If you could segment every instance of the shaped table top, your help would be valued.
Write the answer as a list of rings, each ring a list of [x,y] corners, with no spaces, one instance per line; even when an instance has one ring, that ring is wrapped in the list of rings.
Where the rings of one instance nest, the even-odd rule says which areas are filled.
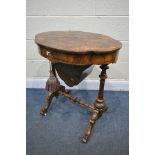
[[[50,31],[48,32],[44,32],[36,35],[35,38],[35,42],[39,45],[47,48],[52,51],[53,50],[54,51],[66,53],[79,54],[83,54],[94,53],[98,54],[105,53],[109,53],[118,51],[122,46],[122,44],[118,41],[110,37],[105,35],[87,32],[77,31]]]

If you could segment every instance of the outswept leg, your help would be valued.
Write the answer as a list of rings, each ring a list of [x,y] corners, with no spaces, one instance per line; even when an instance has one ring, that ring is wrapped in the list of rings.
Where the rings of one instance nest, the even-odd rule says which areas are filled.
[[[54,97],[55,96],[54,93],[48,92],[48,97],[47,95],[45,104],[40,113],[41,115],[46,116],[49,108],[51,104],[53,96]]]
[[[50,74],[49,78],[46,83],[46,89],[48,93],[48,96],[46,98],[46,102],[40,113],[41,115],[46,116],[49,108],[52,101],[52,98],[55,97],[53,96],[58,97],[58,92],[60,88],[60,83],[56,76],[55,68],[53,64],[50,63],[50,70],[49,72]]]
[[[87,142],[94,127],[94,125],[98,117],[99,111],[98,110],[94,110],[90,119],[89,123],[89,127],[87,131],[83,137],[82,140],[82,142],[86,143]]]
[[[52,103],[53,96],[54,97],[56,97],[56,99],[59,95],[59,91],[61,90],[66,93],[69,94],[70,92],[70,90],[66,90],[64,86],[60,85],[58,90],[54,92],[52,92],[48,91],[48,95],[47,95],[45,104],[41,110],[40,114],[44,116],[46,116],[49,108]]]

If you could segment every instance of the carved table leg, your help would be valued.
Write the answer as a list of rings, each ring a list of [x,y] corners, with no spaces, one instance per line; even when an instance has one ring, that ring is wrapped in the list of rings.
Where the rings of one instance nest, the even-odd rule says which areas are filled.
[[[107,111],[108,107],[104,100],[104,88],[105,80],[107,77],[106,73],[106,69],[110,68],[106,65],[101,65],[100,67],[102,70],[100,76],[99,74],[100,80],[100,85],[98,95],[95,102],[94,101],[94,106],[95,110],[93,110],[93,113],[89,122],[90,122],[89,128],[88,129],[86,133],[83,137],[82,141],[86,143],[87,142],[89,137],[91,133],[95,123],[97,119],[101,117],[103,112]]]
[[[40,113],[41,115],[46,116],[52,100],[53,97],[55,97],[53,96],[58,97],[59,93],[58,95],[58,92],[60,88],[60,83],[56,77],[56,74],[54,65],[53,65],[49,67],[51,68],[50,69],[49,73],[50,71],[50,76],[46,83],[46,89],[48,92],[48,96],[46,98],[46,102]]]
[[[109,65],[104,64],[106,65],[101,65],[100,67],[102,70],[100,76],[99,74],[100,79],[100,83],[98,95],[95,102],[94,103],[95,108],[99,110],[99,117],[101,117],[103,113],[104,112],[108,110],[108,107],[105,101],[104,100],[104,88],[105,80],[107,77],[106,73],[106,69],[110,68],[107,66]]]
[[[90,119],[89,123],[89,127],[87,131],[83,137],[82,140],[82,142],[86,143],[87,142],[92,131],[94,127],[94,125],[97,119],[99,111],[95,110],[94,110]]]
[[[54,98],[54,93],[48,92],[48,97],[47,95],[45,104],[40,113],[41,115],[46,116],[49,108],[51,104],[52,100],[53,96]]]
[[[92,131],[95,123],[97,119],[99,112],[100,111],[94,110],[89,122],[90,122],[89,127],[87,131],[83,137],[82,140],[82,142],[86,143],[87,142]]]

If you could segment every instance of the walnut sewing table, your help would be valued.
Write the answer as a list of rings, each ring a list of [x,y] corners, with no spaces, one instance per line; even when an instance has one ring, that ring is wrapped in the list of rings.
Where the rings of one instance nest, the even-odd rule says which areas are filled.
[[[60,94],[68,98],[74,102],[83,105],[83,106],[92,110],[92,114],[89,123],[89,127],[87,131],[84,135],[82,139],[83,142],[87,142],[95,123],[97,119],[101,117],[103,113],[108,109],[108,107],[104,99],[104,84],[107,77],[106,73],[106,69],[108,69],[108,64],[112,63],[116,63],[119,51],[122,45],[119,41],[115,40],[108,36],[88,32],[74,31],[48,31],[50,32],[45,32],[35,35],[35,41],[39,48],[39,51],[42,56],[46,58],[51,62],[52,68],[50,74],[52,74],[51,78],[50,78],[52,82],[48,82],[51,84],[51,88],[47,88],[48,92],[48,96],[47,96],[45,105],[41,111],[41,114],[45,116],[46,115],[50,105],[53,97],[58,97]],[[92,105],[87,103],[79,98],[70,95],[70,91],[66,90],[64,86],[60,85],[60,84],[57,78],[57,75],[70,87],[77,85],[85,78],[90,74],[94,66],[95,65],[100,65],[101,71],[99,76],[100,80],[100,83],[98,95]]]

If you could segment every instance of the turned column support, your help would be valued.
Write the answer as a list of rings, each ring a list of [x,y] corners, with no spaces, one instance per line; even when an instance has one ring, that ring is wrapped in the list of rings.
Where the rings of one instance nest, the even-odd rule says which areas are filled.
[[[100,115],[102,115],[103,111],[107,111],[108,107],[104,100],[104,90],[105,80],[107,77],[106,70],[109,69],[108,65],[106,64],[102,65],[100,67],[102,71],[101,72],[99,76],[100,80],[100,83],[98,95],[96,98],[96,101],[94,103],[95,108],[99,110],[100,111]]]

